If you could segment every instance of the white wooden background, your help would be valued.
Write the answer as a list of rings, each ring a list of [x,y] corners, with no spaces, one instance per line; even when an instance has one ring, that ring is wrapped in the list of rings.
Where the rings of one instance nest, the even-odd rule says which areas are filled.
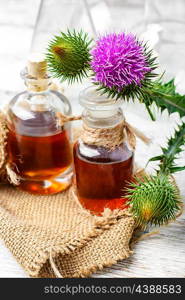
[[[1,39],[0,54],[0,106],[2,106],[10,100],[13,95],[22,90],[23,84],[19,76],[20,70],[24,67],[29,50],[40,0],[0,0],[0,35]],[[92,276],[95,277],[185,277],[185,215],[183,214],[176,222],[166,227],[160,229],[160,234],[139,242],[134,248],[134,253],[130,258],[100,272]],[[179,120],[176,114],[169,118],[165,112],[155,123],[151,122],[143,106],[139,104],[134,104],[124,104],[123,107],[127,120],[133,125],[144,131],[149,136],[153,139],[153,144],[147,148],[147,147],[138,141],[138,146],[136,154],[136,159],[142,167],[144,166],[148,158],[152,156],[160,153],[160,145],[165,145],[166,139],[171,133]],[[2,241],[0,241],[0,277],[29,277],[16,261]],[[72,104],[74,113],[79,113],[81,110],[77,101],[78,91],[84,87],[80,85],[77,85],[70,89],[65,86],[65,92]],[[185,197],[185,171],[176,175],[176,180],[179,185],[183,200]],[[182,164],[185,163],[185,153],[183,153],[178,161]],[[154,164],[149,167],[149,172],[153,168]],[[88,81],[84,85],[88,85]]]

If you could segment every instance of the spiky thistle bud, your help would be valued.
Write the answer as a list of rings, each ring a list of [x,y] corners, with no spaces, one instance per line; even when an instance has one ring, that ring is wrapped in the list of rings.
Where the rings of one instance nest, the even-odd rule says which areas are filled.
[[[139,226],[146,227],[148,224],[153,225],[162,225],[166,223],[170,220],[175,219],[178,211],[180,210],[181,204],[179,192],[176,186],[172,182],[169,177],[161,174],[161,175],[143,178],[143,180],[136,178],[136,182],[130,184],[130,188],[127,189],[129,202],[130,208],[133,214],[136,218],[137,222]]]
[[[78,32],[75,31],[71,32],[68,30],[66,34],[61,32],[60,36],[55,36],[53,40],[50,41],[49,46],[47,50],[46,57],[48,64],[48,68],[54,77],[60,78],[62,82],[66,80],[70,83],[73,83],[75,81],[81,81],[83,77],[88,77],[88,71],[90,68],[90,44],[93,40],[89,40],[87,34],[83,33],[82,31]]]

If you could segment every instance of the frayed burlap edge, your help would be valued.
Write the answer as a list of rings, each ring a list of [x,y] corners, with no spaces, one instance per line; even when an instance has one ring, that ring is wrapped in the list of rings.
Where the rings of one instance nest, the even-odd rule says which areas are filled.
[[[102,271],[104,268],[109,267],[110,267],[118,262],[128,258],[133,254],[133,252],[130,248],[126,249],[128,250],[122,249],[123,254],[116,255],[114,259],[110,259],[109,257],[108,261],[101,264],[96,264],[93,266],[89,268],[85,268],[79,272],[75,272],[71,278],[84,278],[89,277],[93,274],[99,271]],[[62,274],[58,272],[60,270],[55,270],[56,266],[55,264],[54,267],[51,263],[51,259],[50,261],[51,267],[52,267],[52,271],[58,279],[59,278],[63,278],[64,277],[60,275]],[[94,237],[94,235],[91,239],[90,237],[88,241],[91,241]],[[57,259],[58,254],[62,254],[61,253],[57,253],[57,256],[53,258],[55,259],[55,258]],[[41,269],[38,275],[41,274],[42,270],[43,269]],[[38,277],[42,278],[42,276],[35,276]],[[102,230],[102,231],[103,232],[105,229]],[[82,247],[84,246],[83,244]],[[133,230],[134,232],[134,229]]]
[[[19,185],[20,179],[18,175],[12,170],[11,166],[8,161],[7,146],[7,141],[8,129],[5,115],[2,113],[0,113],[0,182],[9,183],[15,185]]]
[[[40,261],[37,262],[37,264],[32,272],[29,272],[29,275],[33,277],[42,277],[42,269],[47,262],[48,261],[51,267],[51,272],[57,277],[63,277],[61,274],[62,270],[60,270],[60,273],[55,272],[55,268],[52,264],[51,261],[57,259],[58,255],[62,256],[72,254],[75,250],[79,250],[89,242],[93,240],[100,235],[105,231],[110,229],[110,228],[118,223],[122,218],[127,217],[131,218],[131,223],[133,228],[129,239],[128,240],[128,249],[123,249],[123,255],[117,255],[115,259],[110,259],[105,263],[92,266],[94,267],[84,269],[79,272],[74,273],[72,277],[89,277],[91,274],[103,269],[105,267],[111,266],[121,260],[128,258],[133,252],[129,247],[130,240],[134,231],[135,227],[135,223],[134,219],[131,214],[127,211],[119,211],[117,210],[113,211],[106,209],[101,217],[94,217],[97,219],[91,231],[88,236],[84,238],[79,241],[74,241],[70,243],[65,247],[61,244],[47,249],[43,249],[43,255]]]

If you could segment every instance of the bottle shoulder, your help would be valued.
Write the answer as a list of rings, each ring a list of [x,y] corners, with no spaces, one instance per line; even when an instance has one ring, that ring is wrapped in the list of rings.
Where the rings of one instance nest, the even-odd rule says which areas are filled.
[[[60,112],[66,115],[70,115],[72,110],[71,111],[71,106],[69,100],[62,94],[57,91],[48,90],[44,92],[34,93],[28,91],[24,91],[16,95],[10,102],[8,106],[8,110],[9,109],[16,114],[18,110],[18,109],[23,111],[27,110],[32,111],[49,111]]]
[[[129,159],[133,159],[134,153],[131,149],[130,150],[126,142],[124,142],[112,150],[106,148],[93,145],[89,145],[84,143],[84,142],[79,139],[74,145],[74,156],[78,156],[82,159],[87,160],[92,162],[107,163],[121,162]]]
[[[37,136],[54,134],[62,130],[62,128],[60,124],[56,113],[60,112],[66,115],[71,113],[71,108],[67,98],[66,98],[58,92],[48,91],[44,93],[31,93],[24,91],[14,97],[7,107],[6,112],[8,124],[9,128],[24,135],[33,135]]]

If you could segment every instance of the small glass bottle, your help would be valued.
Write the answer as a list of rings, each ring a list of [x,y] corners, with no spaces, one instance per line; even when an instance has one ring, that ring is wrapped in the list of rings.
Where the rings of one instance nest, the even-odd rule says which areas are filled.
[[[124,130],[124,117],[119,101],[108,99],[98,94],[94,87],[90,87],[80,93],[80,103],[85,108],[83,112],[83,131],[80,137],[74,146],[74,154],[75,176],[77,195],[81,205],[93,213],[99,215],[103,212],[105,208],[114,209],[122,209],[126,207],[126,199],[124,199],[125,192],[124,189],[132,179],[134,154],[127,140]]]
[[[71,184],[72,176],[72,154],[70,138],[70,128],[69,123],[61,124],[57,114],[60,113],[67,115],[71,115],[71,107],[69,102],[66,97],[57,91],[50,90],[51,79],[47,74],[46,67],[46,63],[42,56],[32,55],[28,61],[27,67],[21,74],[27,87],[27,91],[22,92],[13,98],[8,107],[6,115],[9,130],[7,147],[10,167],[17,175],[20,179],[19,187],[24,190],[34,194],[51,194],[60,192],[64,190]]]

